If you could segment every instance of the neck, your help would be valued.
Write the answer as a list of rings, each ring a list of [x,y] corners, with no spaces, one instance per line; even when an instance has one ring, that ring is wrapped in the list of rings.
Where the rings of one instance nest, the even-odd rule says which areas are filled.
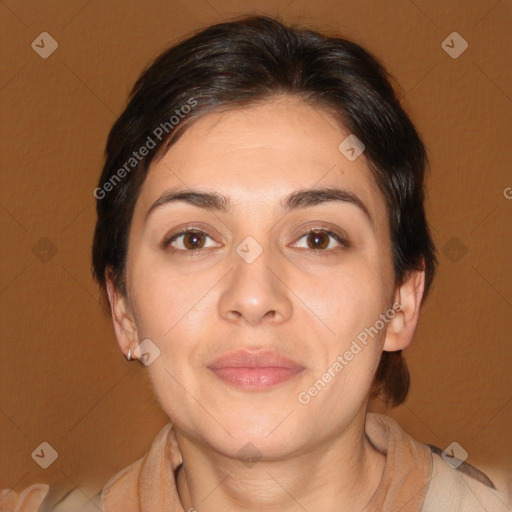
[[[326,510],[339,512],[363,510],[376,491],[383,475],[385,456],[373,448],[364,431],[365,410],[363,418],[357,417],[347,430],[316,445],[308,451],[285,459],[266,461],[262,460],[251,464],[225,456],[198,443],[177,430],[176,436],[183,460],[177,474],[177,488],[184,511],[197,511],[222,510],[226,512],[243,511],[284,512],[302,510]]]

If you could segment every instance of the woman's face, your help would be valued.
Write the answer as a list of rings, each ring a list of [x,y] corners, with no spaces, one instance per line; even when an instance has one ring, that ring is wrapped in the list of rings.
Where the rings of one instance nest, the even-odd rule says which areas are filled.
[[[391,244],[384,198],[374,182],[363,155],[351,161],[337,147],[348,136],[327,113],[286,95],[250,108],[208,114],[196,121],[159,161],[153,163],[136,204],[129,239],[126,273],[129,305],[139,343],[149,338],[161,353],[147,368],[156,396],[176,428],[228,456],[240,457],[249,445],[262,457],[278,457],[306,450],[348,428],[366,407],[367,396],[385,342],[387,322],[381,321],[394,304]],[[177,191],[223,195],[226,199],[225,209],[214,207],[212,202],[172,200],[151,208],[158,199]],[[318,196],[312,201],[291,198],[294,193],[327,188],[343,189],[347,201]],[[250,359],[255,352],[271,352],[268,357]],[[219,357],[233,355],[217,364]],[[276,354],[293,361],[282,362]],[[191,230],[199,233],[179,234]]]

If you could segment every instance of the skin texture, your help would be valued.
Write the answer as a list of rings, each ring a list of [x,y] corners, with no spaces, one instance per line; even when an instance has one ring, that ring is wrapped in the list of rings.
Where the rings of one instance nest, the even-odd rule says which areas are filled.
[[[412,272],[401,287],[394,288],[391,245],[385,199],[376,186],[363,155],[351,162],[337,148],[347,135],[328,113],[291,96],[280,96],[253,107],[207,114],[194,123],[160,160],[153,162],[136,204],[130,232],[126,272],[127,298],[107,282],[117,342],[124,353],[150,338],[162,353],[147,369],[157,399],[173,423],[184,462],[178,473],[178,490],[185,510],[211,511],[252,510],[361,510],[369,502],[381,479],[385,458],[371,446],[363,432],[368,395],[381,352],[403,349],[411,342],[417,323],[424,282],[424,272]],[[243,391],[227,385],[206,367],[218,356],[235,348],[272,349],[298,362],[305,369],[292,379],[263,391]],[[403,307],[306,406],[296,399],[326,372],[362,330],[373,325],[398,300]],[[285,213],[279,201],[297,189],[340,187],[358,195],[369,211],[373,225],[358,206],[347,202],[331,201]],[[145,214],[162,193],[172,187],[191,188],[230,196],[230,212],[210,211],[177,200],[154,210],[144,223]],[[182,235],[165,249],[161,244],[188,225],[205,231],[202,248],[191,255],[194,243]],[[243,260],[235,250],[250,235],[264,250],[251,264]],[[309,228],[329,228],[350,241],[347,248],[324,233],[317,250]],[[256,447],[260,461],[247,465],[237,453],[248,442]]]

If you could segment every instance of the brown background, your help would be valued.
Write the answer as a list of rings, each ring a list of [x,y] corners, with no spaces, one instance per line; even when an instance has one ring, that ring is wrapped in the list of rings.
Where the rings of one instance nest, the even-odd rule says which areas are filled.
[[[115,341],[110,321],[100,310],[97,289],[90,274],[90,251],[95,215],[93,194],[103,161],[103,150],[109,129],[124,107],[129,89],[148,60],[192,30],[245,13],[257,12],[280,16],[284,21],[301,22],[354,39],[381,58],[403,89],[404,103],[427,144],[431,161],[428,212],[439,253],[440,273],[421,320],[414,343],[405,353],[412,373],[412,389],[406,404],[388,412],[416,439],[445,448],[455,440],[469,453],[468,461],[487,472],[498,484],[512,486],[512,410],[511,333],[512,295],[511,262],[512,200],[506,200],[504,189],[512,187],[510,129],[512,107],[511,50],[512,3],[508,0],[404,0],[391,2],[346,0],[231,1],[227,0],[161,1],[7,1],[0,4],[2,42],[0,96],[2,116],[0,218],[2,236],[0,290],[2,357],[0,376],[0,488],[12,487],[17,492],[35,482],[47,482],[64,491],[78,487],[85,501],[94,498],[112,475],[142,456],[167,418],[155,402],[142,365],[125,362]],[[44,471],[32,460],[31,453],[44,440],[60,454],[56,462]],[[49,32],[60,46],[48,59],[42,59],[30,46],[41,32]],[[455,30],[470,44],[461,56],[453,60],[440,45]]]

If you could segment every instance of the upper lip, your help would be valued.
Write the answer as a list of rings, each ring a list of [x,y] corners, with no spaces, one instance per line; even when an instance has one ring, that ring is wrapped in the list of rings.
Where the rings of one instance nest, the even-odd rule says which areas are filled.
[[[273,367],[294,369],[299,368],[303,368],[300,364],[272,350],[251,351],[243,349],[239,349],[225,353],[208,365],[208,369],[215,369],[227,367],[267,368]]]

